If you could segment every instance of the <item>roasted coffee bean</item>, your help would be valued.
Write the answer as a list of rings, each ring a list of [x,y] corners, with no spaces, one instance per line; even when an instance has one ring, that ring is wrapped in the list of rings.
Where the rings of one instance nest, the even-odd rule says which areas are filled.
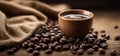
[[[44,53],[48,54],[52,54],[52,50],[50,49],[48,49],[44,51],[46,52]]]
[[[117,56],[117,54],[115,50],[111,50],[111,53],[110,51],[111,56]]]
[[[101,30],[100,33],[105,33],[106,31],[105,30]]]
[[[94,28],[91,28],[90,31],[94,31]]]
[[[69,50],[70,46],[70,44],[64,44],[66,45],[62,45],[62,49],[65,50]]]
[[[43,44],[42,47],[43,49],[47,49],[48,47],[48,45],[47,44]]]
[[[65,44],[66,43],[66,39],[64,38],[62,38],[58,41],[62,44]]]
[[[11,49],[15,52],[19,49],[15,47],[14,47]]]
[[[39,34],[35,34],[35,37],[40,38],[41,38],[41,35]]]
[[[119,28],[117,24],[115,27],[114,25],[114,29],[118,29]]]
[[[93,36],[96,40],[98,37],[99,36],[95,33],[92,33]]]
[[[22,45],[23,48],[27,48],[28,46],[28,42],[23,42]]]
[[[98,51],[99,46],[98,45],[94,45],[93,47],[94,51]]]
[[[102,48],[100,48],[98,49],[99,53],[104,55],[105,54],[105,50]]]
[[[39,56],[40,55],[39,51],[35,50],[33,52],[33,56]]]
[[[109,46],[108,45],[107,43],[101,43],[100,46],[105,49]]]
[[[83,54],[84,50],[83,49],[79,49],[78,51],[77,49],[77,54],[79,54],[79,55]]]
[[[43,41],[45,43],[49,43],[50,41],[50,39],[48,38],[44,38]]]
[[[35,50],[41,51],[40,50],[42,47],[38,45],[36,45],[35,48]]]
[[[57,34],[53,33],[50,33],[51,36],[55,36]]]
[[[88,49],[93,47],[93,45],[91,44],[85,44],[85,47]]]
[[[70,50],[74,51],[78,49],[77,48],[76,45],[71,45],[70,48]]]
[[[52,44],[55,46],[59,45],[59,44],[57,41]]]
[[[110,35],[107,34],[105,37],[105,39],[110,39]]]
[[[86,46],[83,42],[80,46],[81,49],[85,49],[86,47]]]
[[[56,39],[55,36],[51,36],[51,40],[53,43]]]
[[[32,43],[28,43],[29,48],[30,47],[34,47],[34,43],[30,42]]]
[[[93,48],[89,48],[87,51],[88,54],[93,54],[94,49]]]
[[[76,51],[71,51],[72,54],[76,54]]]
[[[12,55],[14,54],[14,50],[13,49],[9,49],[8,51],[7,49],[7,54]]]
[[[48,33],[42,33],[42,36],[45,37],[49,37],[50,34]]]
[[[114,37],[116,41],[117,40],[120,40],[120,35],[118,35]]]
[[[27,47],[27,52],[31,52],[29,53],[33,52],[34,49],[30,47],[28,49]]]
[[[95,34],[98,35],[98,31],[94,31]]]
[[[106,33],[101,33],[101,37],[105,37],[106,35]]]
[[[60,51],[61,51],[61,47],[62,49],[61,45],[57,45],[56,47],[55,45],[55,50]]]

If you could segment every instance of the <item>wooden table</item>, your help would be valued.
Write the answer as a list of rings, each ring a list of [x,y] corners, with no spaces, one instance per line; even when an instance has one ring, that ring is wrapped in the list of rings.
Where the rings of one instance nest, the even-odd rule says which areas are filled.
[[[108,32],[107,33],[111,35],[111,39],[107,41],[109,45],[107,51],[106,49],[106,54],[105,55],[101,55],[97,52],[94,52],[94,54],[88,55],[85,51],[83,55],[74,55],[69,51],[55,52],[54,50],[53,54],[49,54],[49,55],[44,53],[44,51],[42,51],[40,52],[40,56],[110,56],[110,51],[111,49],[115,49],[117,51],[117,55],[120,56],[120,41],[116,41],[114,40],[114,36],[118,35],[119,34],[120,36],[120,12],[119,10],[112,10],[106,9],[108,10],[98,10],[92,11],[95,15],[93,23],[93,28],[96,28],[94,29],[99,31],[104,29]],[[27,50],[21,49],[18,51],[13,55],[7,55],[6,52],[7,51],[1,52],[0,51],[0,56],[28,56],[32,56],[32,54],[27,52],[25,51]],[[119,27],[118,29],[114,29],[115,24],[116,25],[118,25]]]

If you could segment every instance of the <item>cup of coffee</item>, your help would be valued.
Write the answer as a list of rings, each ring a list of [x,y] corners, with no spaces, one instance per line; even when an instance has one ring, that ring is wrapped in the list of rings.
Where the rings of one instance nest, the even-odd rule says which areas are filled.
[[[93,22],[93,18],[94,16],[92,12],[86,10],[78,9],[70,9],[72,10],[63,11],[58,14],[58,19],[61,30],[65,33],[65,35],[73,38],[77,38],[84,39],[87,34],[89,33],[89,31],[91,28]]]

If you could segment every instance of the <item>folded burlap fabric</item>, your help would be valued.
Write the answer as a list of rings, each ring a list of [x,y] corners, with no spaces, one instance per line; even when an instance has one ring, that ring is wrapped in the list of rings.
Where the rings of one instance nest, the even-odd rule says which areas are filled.
[[[4,1],[0,1],[0,44],[4,46],[11,46],[11,45],[23,42],[25,39],[29,38],[38,27],[45,24],[46,23],[48,19],[46,15],[51,15],[53,17],[57,17],[57,13],[60,12],[43,3],[36,1],[18,1],[10,2]]]

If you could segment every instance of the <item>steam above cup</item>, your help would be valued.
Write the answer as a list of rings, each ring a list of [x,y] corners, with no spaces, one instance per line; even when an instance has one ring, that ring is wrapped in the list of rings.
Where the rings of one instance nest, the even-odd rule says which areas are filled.
[[[90,29],[91,29],[93,21],[93,17],[94,17],[93,13],[89,11],[78,9],[70,9],[72,10],[63,11],[58,14],[58,18],[59,24],[61,29],[65,34],[66,35],[73,38],[77,38],[84,39],[87,34],[88,34]]]

